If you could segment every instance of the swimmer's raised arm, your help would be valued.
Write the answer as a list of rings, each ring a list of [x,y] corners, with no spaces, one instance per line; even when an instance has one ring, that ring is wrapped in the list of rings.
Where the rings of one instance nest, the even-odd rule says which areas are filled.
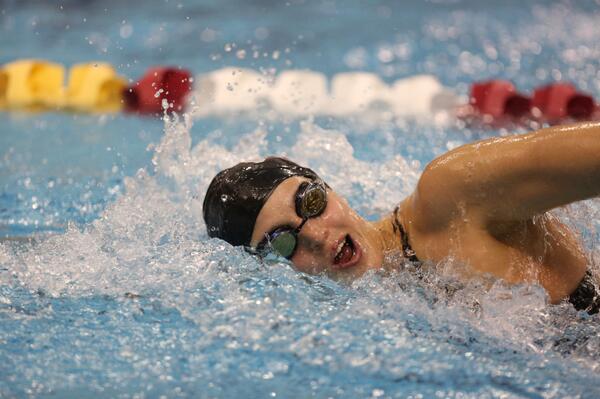
[[[529,134],[489,139],[460,147],[432,161],[426,168],[412,197],[411,202],[424,225],[434,226],[456,217],[476,217],[481,223],[524,220],[553,208],[600,195],[600,123],[585,123],[576,125],[546,128]]]

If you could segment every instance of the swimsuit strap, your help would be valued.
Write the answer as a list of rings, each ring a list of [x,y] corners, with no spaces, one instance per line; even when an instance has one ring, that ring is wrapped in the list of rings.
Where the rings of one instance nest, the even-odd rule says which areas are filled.
[[[405,258],[412,262],[416,263],[420,262],[416,255],[415,251],[411,247],[408,239],[408,235],[399,220],[399,205],[394,210],[394,217],[392,222],[393,228],[394,233],[399,234],[400,236],[402,248],[402,252]]]

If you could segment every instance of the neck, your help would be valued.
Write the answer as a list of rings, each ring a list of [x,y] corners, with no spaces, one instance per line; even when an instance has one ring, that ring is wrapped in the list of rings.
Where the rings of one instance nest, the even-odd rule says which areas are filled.
[[[373,222],[373,228],[377,231],[380,244],[381,248],[383,252],[387,252],[395,250],[402,250],[402,243],[398,232],[394,225],[394,215],[392,214],[387,216],[376,222]]]

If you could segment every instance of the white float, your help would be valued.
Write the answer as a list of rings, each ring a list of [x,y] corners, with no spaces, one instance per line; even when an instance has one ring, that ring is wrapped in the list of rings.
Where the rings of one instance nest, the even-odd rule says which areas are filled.
[[[433,75],[417,75],[407,78],[398,80],[392,85],[390,101],[391,107],[397,117],[409,117],[420,118],[430,116],[434,114],[452,109],[457,105],[457,96],[444,87]]]
[[[332,78],[331,87],[332,106],[329,112],[333,115],[341,115],[354,114],[364,112],[374,108],[386,107],[389,101],[390,95],[390,87],[382,81],[380,77],[372,73],[360,72],[338,73]]]
[[[457,95],[444,86],[433,75],[418,75],[398,80],[389,86],[376,74],[364,72],[347,72],[334,75],[328,91],[328,81],[324,74],[309,70],[287,70],[274,77],[249,69],[228,67],[194,77],[194,93],[190,98],[196,116],[219,115],[240,112],[257,113],[263,116],[268,115],[263,112],[269,110],[269,115],[288,115],[294,117],[302,117],[318,115],[344,117],[356,116],[365,113],[376,117],[378,112],[387,118],[391,116],[404,119],[452,118],[460,99]]]
[[[288,70],[279,74],[270,92],[269,98],[272,108],[277,111],[293,115],[309,115],[322,114],[330,102],[327,87],[327,79],[323,74],[308,70]]]
[[[221,114],[229,112],[250,111],[258,108],[266,102],[269,95],[270,87],[269,77],[250,69],[228,67],[204,74],[197,75],[194,79],[194,93],[190,97],[197,109],[197,113],[201,115],[214,114]]]

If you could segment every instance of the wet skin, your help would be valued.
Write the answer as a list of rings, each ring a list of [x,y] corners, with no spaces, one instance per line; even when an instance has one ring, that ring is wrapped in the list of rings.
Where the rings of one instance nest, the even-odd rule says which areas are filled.
[[[540,283],[547,290],[551,302],[557,303],[574,291],[584,275],[589,263],[576,235],[547,211],[559,206],[600,195],[600,124],[587,124],[549,128],[531,134],[490,139],[460,147],[432,161],[425,169],[414,192],[400,204],[399,220],[408,234],[411,246],[419,259],[434,264],[449,258],[468,267],[461,271],[466,278],[479,273],[488,273],[511,283]],[[329,190],[327,207],[322,215],[308,220],[300,233],[298,248],[291,260],[298,270],[309,273],[325,273],[335,278],[352,280],[370,269],[381,268],[385,252],[402,249],[400,239],[392,229],[392,214],[373,224],[359,217],[340,196]],[[251,245],[257,245],[267,233],[280,226],[298,226],[301,221],[294,209],[294,197],[299,184],[306,179],[295,177],[286,180],[277,187],[259,213],[252,236]],[[351,261],[341,266],[334,261],[338,245],[348,234],[357,248]]]
[[[302,228],[298,237],[298,245],[291,261],[298,270],[312,274],[324,273],[336,279],[351,280],[358,277],[368,270],[381,267],[384,254],[395,246],[387,240],[390,234],[385,234],[383,225],[366,221],[350,208],[345,200],[330,189],[327,189],[327,206],[321,215],[308,219]],[[251,245],[255,246],[270,232],[281,226],[298,226],[303,220],[296,214],[294,199],[300,184],[308,179],[301,177],[292,177],[279,184],[264,205],[257,218],[252,236]],[[349,262],[340,264],[335,262],[336,253],[347,236],[352,240],[354,254]]]

